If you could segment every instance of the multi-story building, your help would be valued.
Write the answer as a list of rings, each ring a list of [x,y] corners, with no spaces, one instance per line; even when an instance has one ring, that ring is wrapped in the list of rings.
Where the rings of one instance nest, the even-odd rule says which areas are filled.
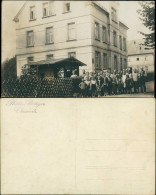
[[[108,69],[111,71],[116,70],[120,70],[127,67],[127,32],[128,28],[124,23],[119,20],[119,5],[118,1],[106,1],[102,2],[90,1],[28,1],[23,6],[14,19],[16,23],[17,49],[16,53],[17,59],[17,76],[21,76],[21,70],[22,66],[32,61],[38,61],[48,59],[61,59],[73,56],[88,65],[84,68],[88,71],[99,71],[104,69]]]
[[[154,49],[148,49],[143,45],[144,41],[143,39],[137,39],[139,40],[134,40],[128,41],[128,47],[127,45],[128,51],[128,67],[135,69],[139,69],[143,68],[148,72],[154,73]]]

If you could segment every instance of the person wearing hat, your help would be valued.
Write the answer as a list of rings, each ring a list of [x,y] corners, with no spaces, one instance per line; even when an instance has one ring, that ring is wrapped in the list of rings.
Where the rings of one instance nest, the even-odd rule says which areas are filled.
[[[126,93],[126,73],[127,72],[123,71],[122,79],[123,87],[123,92]]]
[[[140,73],[140,82],[141,88],[141,92],[144,93],[146,92],[146,78],[143,71]]]
[[[131,77],[130,79],[129,74],[126,74],[126,92],[129,94],[131,94]]]
[[[86,72],[84,78],[85,82],[90,76],[89,75],[89,72]]]
[[[106,74],[103,74],[103,83],[101,89],[101,94],[102,96],[106,96],[108,91],[107,92],[108,82],[108,77],[107,79]]]
[[[138,91],[138,75],[136,69],[134,69],[134,71],[132,75],[134,88],[134,93],[137,93]]]
[[[79,86],[81,90],[81,96],[84,97],[85,97],[86,93],[86,84],[83,78],[82,81],[79,85]]]
[[[82,77],[83,79],[86,75],[86,74],[85,70],[82,70],[81,78]]]
[[[76,78],[77,77],[76,72],[74,69],[72,76],[71,74],[71,78]]]
[[[90,86],[92,97],[95,97],[96,96],[96,92],[97,82],[95,78],[96,77],[92,77],[90,84]]]
[[[111,95],[112,93],[112,79],[109,73],[107,77],[108,81],[108,84],[107,89],[108,95]]]
[[[86,85],[86,96],[89,97],[90,97],[90,85],[91,83],[89,77],[87,77],[85,81]]]

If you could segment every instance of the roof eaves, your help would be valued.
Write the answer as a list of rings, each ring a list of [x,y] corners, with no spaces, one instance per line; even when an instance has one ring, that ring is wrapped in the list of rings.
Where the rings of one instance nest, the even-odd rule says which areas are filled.
[[[130,28],[125,24],[125,23],[120,20],[119,19],[119,23],[128,29]]]
[[[18,18],[21,13],[25,7],[28,2],[29,1],[26,1],[21,8],[14,18],[13,20],[14,22],[18,22],[20,20]]]
[[[92,1],[91,3],[97,6],[98,7],[107,14],[109,15],[109,13],[106,8],[99,4],[98,2]]]

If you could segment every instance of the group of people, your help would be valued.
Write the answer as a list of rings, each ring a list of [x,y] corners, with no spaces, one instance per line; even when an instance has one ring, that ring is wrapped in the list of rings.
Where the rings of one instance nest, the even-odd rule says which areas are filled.
[[[113,95],[122,94],[140,93],[145,93],[146,91],[146,73],[143,69],[143,68],[139,71],[135,69],[132,73],[131,71],[127,69],[123,69],[123,71],[118,72],[114,70],[113,74],[106,70],[104,71],[98,72],[100,73],[86,72],[84,69],[81,76],[82,80],[79,85],[79,87],[81,90],[81,97],[100,97]]]
[[[75,94],[79,94],[81,98],[82,97],[98,97],[109,96],[119,94],[144,93],[146,92],[146,77],[147,77],[146,73],[142,68],[141,71],[134,70],[132,73],[129,69],[125,69],[119,72],[115,71],[111,73],[105,70],[98,73],[82,71],[84,72],[78,77],[75,73],[70,78],[66,78],[62,79],[56,78],[53,80],[49,80],[45,78],[42,79],[31,76],[24,76],[17,79],[8,80],[2,82],[2,97],[75,97]]]

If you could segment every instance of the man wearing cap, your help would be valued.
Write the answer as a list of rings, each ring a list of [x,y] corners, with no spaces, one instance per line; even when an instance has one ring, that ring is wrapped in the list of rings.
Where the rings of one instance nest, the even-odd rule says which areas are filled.
[[[135,69],[132,75],[134,87],[134,93],[137,93],[138,91],[138,75],[136,69]]]

